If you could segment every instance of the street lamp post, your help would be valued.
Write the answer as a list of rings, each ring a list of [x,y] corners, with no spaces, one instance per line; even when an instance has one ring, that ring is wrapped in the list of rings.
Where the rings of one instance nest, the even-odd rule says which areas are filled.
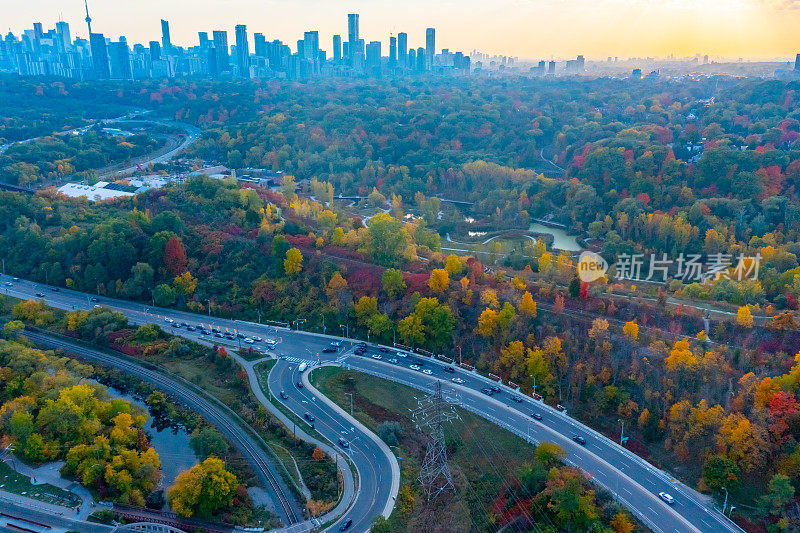
[[[350,414],[352,417],[353,413],[353,393],[345,393],[345,395],[349,395],[350,397]]]
[[[725,492],[725,497],[723,505],[723,514],[725,514],[726,508],[727,507],[728,493],[727,489],[723,486],[721,487]]]
[[[207,301],[208,316],[210,317],[211,315],[211,303],[209,298]]]

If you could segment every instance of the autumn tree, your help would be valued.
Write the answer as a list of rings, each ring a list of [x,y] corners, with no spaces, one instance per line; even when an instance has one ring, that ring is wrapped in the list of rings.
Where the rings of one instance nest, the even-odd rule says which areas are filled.
[[[633,340],[637,340],[639,335],[639,327],[636,320],[632,320],[625,323],[623,327],[623,333],[631,339]]]
[[[208,518],[221,509],[228,507],[232,504],[238,484],[236,476],[226,470],[223,461],[215,457],[210,457],[190,469],[181,473],[176,477],[175,482],[167,491],[167,496],[171,509],[183,516],[190,517],[194,516]]]
[[[174,276],[177,276],[187,271],[187,256],[183,244],[177,237],[173,236],[166,243],[164,251],[164,263],[169,273]]]
[[[283,263],[285,273],[290,276],[297,274],[302,270],[303,258],[301,251],[296,248],[291,248],[286,251],[286,256]]]
[[[448,272],[446,269],[434,269],[431,273],[428,281],[428,285],[431,290],[436,293],[443,293],[448,287],[450,282]]]
[[[395,300],[406,291],[406,284],[401,271],[393,268],[389,268],[382,274],[382,287],[390,299]]]
[[[463,267],[460,259],[456,255],[450,254],[446,259],[445,269],[448,273],[452,275],[457,275],[462,273]]]
[[[536,318],[537,314],[537,304],[533,299],[532,295],[529,291],[525,291],[518,305],[518,309],[520,313],[531,318]]]
[[[737,324],[744,328],[751,329],[754,324],[754,320],[749,306],[744,306],[738,308],[737,315]]]

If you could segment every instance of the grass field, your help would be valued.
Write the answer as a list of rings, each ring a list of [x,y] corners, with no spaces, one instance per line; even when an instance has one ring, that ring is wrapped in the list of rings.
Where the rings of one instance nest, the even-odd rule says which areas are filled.
[[[417,406],[416,400],[422,393],[408,387],[377,378],[332,367],[325,367],[312,371],[311,382],[339,405],[349,411],[350,399],[345,393],[353,393],[354,417],[375,431],[382,421],[396,421],[404,428],[398,446],[392,448],[400,459],[402,474],[401,490],[395,510],[385,526],[387,531],[496,531],[498,527],[493,502],[504,487],[516,481],[516,471],[533,452],[534,447],[521,439],[460,408],[455,408],[459,418],[445,428],[445,437],[456,489],[456,493],[444,493],[428,503],[420,492],[417,480],[427,444],[427,438],[414,427],[409,410]]]
[[[15,471],[8,465],[4,462],[0,461],[0,490],[5,491],[24,496],[44,502],[69,507],[73,507],[79,504],[81,500],[78,496],[72,493],[55,486],[47,484],[34,485],[28,477],[20,474]]]

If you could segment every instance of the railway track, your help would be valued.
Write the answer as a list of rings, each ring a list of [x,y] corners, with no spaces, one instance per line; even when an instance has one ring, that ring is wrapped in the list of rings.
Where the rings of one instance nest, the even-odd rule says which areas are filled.
[[[26,329],[25,336],[38,345],[50,349],[59,349],[82,359],[94,361],[124,371],[152,384],[178,398],[189,407],[200,413],[227,437],[249,462],[260,479],[277,500],[278,508],[282,513],[287,525],[297,524],[304,519],[299,505],[271,462],[266,453],[251,435],[235,422],[236,415],[226,407],[218,406],[193,390],[191,385],[178,382],[157,371],[150,369],[121,357],[114,356],[45,334]]]

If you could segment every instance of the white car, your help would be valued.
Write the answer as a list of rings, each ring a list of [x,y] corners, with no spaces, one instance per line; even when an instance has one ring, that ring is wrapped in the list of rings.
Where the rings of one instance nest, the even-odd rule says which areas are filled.
[[[247,338],[243,341],[248,344],[253,344],[254,342],[255,341],[251,338]]]
[[[167,318],[169,317],[165,318],[165,322],[169,323],[173,323],[175,321],[171,318]]]
[[[333,341],[330,343],[332,347],[333,346],[337,347],[341,346],[341,342],[339,341]]]
[[[415,364],[413,364],[409,366],[410,369],[418,371],[422,368],[421,367]]]
[[[262,340],[259,336],[251,336],[252,340],[258,342]]]
[[[378,354],[373,354],[371,357],[376,360],[381,360],[382,358],[382,356]]]
[[[432,375],[432,371],[429,369],[425,369],[421,371],[423,372],[421,373],[428,375]]]
[[[401,358],[406,358],[407,356],[406,354],[401,352],[397,352],[396,355]]]
[[[463,384],[464,382],[464,380],[460,378],[456,377],[454,379],[453,377],[451,381],[457,384]]]
[[[659,492],[658,495],[663,501],[670,505],[674,504],[675,503],[675,499],[669,494],[665,492]]]

